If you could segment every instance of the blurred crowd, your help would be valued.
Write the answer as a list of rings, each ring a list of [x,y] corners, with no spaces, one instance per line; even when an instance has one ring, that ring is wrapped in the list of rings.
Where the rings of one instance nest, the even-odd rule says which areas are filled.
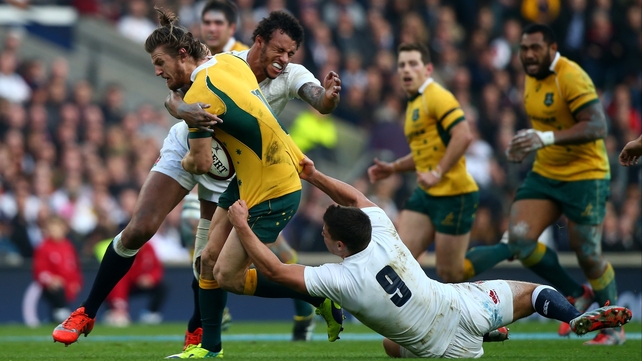
[[[507,226],[507,211],[515,191],[529,169],[532,159],[520,165],[508,164],[503,153],[515,132],[530,126],[522,104],[524,74],[517,54],[522,26],[534,21],[553,25],[562,54],[579,63],[593,79],[610,120],[606,145],[611,163],[611,195],[604,224],[603,250],[621,251],[642,249],[642,225],[640,221],[640,167],[622,168],[616,158],[623,145],[642,133],[642,74],[640,63],[642,48],[642,0],[505,0],[487,1],[465,0],[236,0],[239,12],[236,38],[249,45],[255,25],[271,11],[284,9],[299,18],[306,31],[305,41],[293,61],[304,65],[320,79],[331,70],[339,71],[342,81],[342,100],[333,115],[357,127],[368,139],[368,155],[391,159],[405,155],[409,151],[403,132],[405,97],[397,78],[395,48],[403,41],[419,41],[429,45],[435,69],[434,79],[453,92],[464,110],[475,139],[467,151],[467,167],[479,185],[481,199],[471,239],[474,244],[495,244]],[[132,110],[124,107],[125,90],[115,83],[99,90],[87,81],[69,82],[69,67],[63,58],[46,66],[40,59],[21,59],[18,55],[22,35],[13,30],[4,40],[0,56],[0,253],[16,253],[28,258],[43,238],[41,229],[47,219],[56,215],[68,222],[69,238],[82,256],[92,255],[94,243],[119,233],[132,214],[138,191],[159,153],[162,140],[173,121],[159,104],[143,104]],[[199,19],[204,1],[191,0],[71,1],[81,14],[109,20],[125,36],[141,43],[156,26],[153,4],[175,9],[183,25],[200,37]],[[287,232],[292,245],[302,251],[324,250],[321,234],[321,214],[330,200],[312,188],[306,188],[306,196]],[[395,218],[414,183],[414,175],[396,176],[372,186],[365,180],[365,167],[353,183],[367,194]],[[189,256],[180,243],[178,212],[172,212],[154,239],[164,261],[185,259]],[[306,144],[310,152],[320,149],[331,159],[335,157],[336,136],[332,141]],[[558,249],[567,249],[563,218],[550,233]],[[310,122],[315,114],[306,114],[300,120]]]

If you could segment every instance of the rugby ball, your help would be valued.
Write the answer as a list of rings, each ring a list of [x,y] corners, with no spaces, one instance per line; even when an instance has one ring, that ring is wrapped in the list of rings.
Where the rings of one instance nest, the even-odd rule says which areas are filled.
[[[218,139],[217,140],[213,135],[211,144],[212,150],[212,165],[207,175],[217,180],[227,180],[231,178],[235,173],[233,162],[227,150]]]

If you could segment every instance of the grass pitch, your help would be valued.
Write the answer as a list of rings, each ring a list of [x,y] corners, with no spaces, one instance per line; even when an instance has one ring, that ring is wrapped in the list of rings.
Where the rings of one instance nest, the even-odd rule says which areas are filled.
[[[164,324],[156,326],[144,326],[136,325],[126,328],[113,328],[98,323],[88,338],[81,337],[79,342],[68,347],[58,343],[53,343],[50,335],[54,325],[49,325],[33,329],[15,325],[0,325],[0,361],[35,360],[117,360],[129,361],[142,360],[161,360],[166,356],[181,351],[185,324]],[[324,326],[318,322],[313,342],[289,342],[291,324],[280,322],[266,323],[234,323],[229,331],[224,334],[225,359],[236,360],[389,360],[382,349],[380,337],[361,325],[348,323],[341,339],[334,343],[325,342]],[[568,360],[587,361],[615,361],[642,360],[642,343],[640,335],[642,324],[638,322],[626,326],[626,330],[631,336],[625,345],[612,347],[592,346],[582,346],[583,342],[593,337],[594,333],[583,337],[557,338],[556,333],[558,324],[554,322],[520,321],[510,326],[512,339],[503,343],[484,344],[485,353],[483,360],[527,360],[550,361]]]

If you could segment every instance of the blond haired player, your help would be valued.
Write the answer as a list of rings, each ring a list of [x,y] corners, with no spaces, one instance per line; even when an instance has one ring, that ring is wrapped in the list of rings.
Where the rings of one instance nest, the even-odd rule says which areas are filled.
[[[478,247],[471,251],[486,263],[475,269],[477,275],[503,259],[515,256],[524,265],[552,284],[583,313],[595,300],[600,305],[617,302],[617,290],[613,267],[603,256],[601,250],[602,225],[605,212],[605,204],[609,195],[610,169],[603,139],[606,135],[606,117],[592,81],[578,65],[558,53],[554,33],[547,25],[533,24],[523,30],[520,47],[520,56],[526,75],[524,98],[525,108],[534,128],[518,132],[511,141],[507,154],[509,160],[520,163],[530,152],[537,151],[535,163],[516,195],[511,208],[508,243],[487,247]],[[591,287],[584,286],[575,280],[562,268],[554,251],[537,240],[545,228],[557,221],[562,214],[568,219],[569,242]],[[613,345],[625,343],[625,336],[622,327],[602,331],[587,345]],[[570,331],[568,324],[561,324],[559,335],[568,335]]]

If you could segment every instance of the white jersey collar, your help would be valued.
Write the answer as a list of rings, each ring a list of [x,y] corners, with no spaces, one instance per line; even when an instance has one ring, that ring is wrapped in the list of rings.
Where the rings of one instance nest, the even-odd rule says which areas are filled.
[[[232,48],[236,42],[236,39],[233,37],[231,37],[225,45],[222,50],[223,52],[227,52],[231,51]]]
[[[555,56],[550,66],[549,70],[552,72],[556,71],[554,70],[561,56],[559,52],[556,52]]]
[[[430,77],[419,87],[418,92],[418,93],[423,94],[423,93],[428,86],[434,81],[432,77]]]
[[[209,67],[214,65],[217,61],[215,57],[211,57],[209,60],[203,63],[196,68],[191,74],[190,79],[193,83],[198,73],[202,70]]]

